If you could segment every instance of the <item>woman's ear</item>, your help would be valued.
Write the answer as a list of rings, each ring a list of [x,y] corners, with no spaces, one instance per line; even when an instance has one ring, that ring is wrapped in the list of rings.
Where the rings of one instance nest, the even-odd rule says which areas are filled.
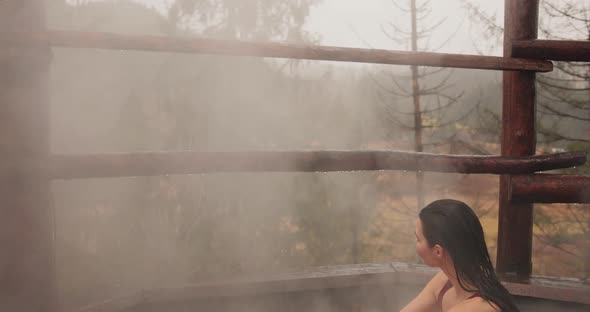
[[[441,258],[444,254],[444,248],[438,244],[437,244],[433,247],[435,256]]]

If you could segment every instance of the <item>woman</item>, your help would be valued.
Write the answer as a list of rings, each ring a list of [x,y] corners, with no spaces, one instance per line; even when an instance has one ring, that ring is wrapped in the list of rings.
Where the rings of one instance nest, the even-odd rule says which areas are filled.
[[[508,312],[519,311],[508,292],[497,279],[487,250],[482,227],[477,217],[470,207],[461,201],[446,199],[433,202],[422,209],[416,222],[416,248],[419,255],[427,265],[441,268],[441,272],[437,273],[418,296],[404,308],[401,312],[418,312],[435,311],[452,312],[475,311],[501,311]]]

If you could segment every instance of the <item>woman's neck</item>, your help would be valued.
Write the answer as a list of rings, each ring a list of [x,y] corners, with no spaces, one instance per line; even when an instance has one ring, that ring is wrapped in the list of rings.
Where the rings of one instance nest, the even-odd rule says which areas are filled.
[[[473,294],[463,289],[457,278],[456,270],[455,269],[453,264],[448,262],[441,266],[442,271],[444,272],[452,286],[458,298],[471,296],[469,295]],[[464,281],[462,285],[469,288],[469,285],[465,285]]]

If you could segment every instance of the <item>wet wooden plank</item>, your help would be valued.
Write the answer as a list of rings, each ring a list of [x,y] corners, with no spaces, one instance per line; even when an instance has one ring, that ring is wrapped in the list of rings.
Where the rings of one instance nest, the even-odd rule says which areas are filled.
[[[51,177],[57,179],[103,178],[108,177],[145,176],[176,174],[189,174],[227,172],[322,172],[345,171],[401,170],[482,174],[529,173],[546,170],[571,167],[586,163],[586,154],[582,152],[573,152],[522,157],[483,156],[465,155],[447,155],[394,151],[260,151],[256,152],[152,152],[76,155],[53,155],[47,163],[42,163],[41,171],[48,171]],[[31,164],[31,170],[35,169],[35,164]]]
[[[511,177],[510,197],[512,202],[519,203],[590,203],[590,176],[572,175],[542,174],[536,174],[532,175],[516,175]]]
[[[13,44],[28,45],[49,45],[57,47],[120,50],[205,54],[237,56],[249,56],[347,62],[399,65],[411,65],[496,70],[546,72],[553,70],[553,64],[547,61],[474,55],[424,52],[414,52],[325,46],[305,45],[270,42],[254,42],[231,40],[210,39],[198,37],[182,37],[139,35],[127,35],[114,33],[62,31],[53,30],[48,32],[40,33],[0,33],[0,42],[9,42]]]
[[[513,56],[531,59],[562,61],[590,62],[590,41],[555,40],[540,40],[521,40],[513,41],[512,46]]]
[[[503,283],[512,295],[551,300],[583,304],[590,305],[590,287],[581,283],[574,284],[563,281],[560,282],[557,280],[552,281],[545,278],[537,278],[533,277],[527,284],[519,283],[505,282]]]

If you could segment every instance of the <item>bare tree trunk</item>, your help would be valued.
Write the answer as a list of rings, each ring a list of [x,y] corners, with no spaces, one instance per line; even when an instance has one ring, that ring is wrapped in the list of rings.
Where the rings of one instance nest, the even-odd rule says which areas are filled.
[[[418,66],[411,66],[412,88],[412,93],[414,108],[414,150],[417,152],[423,152],[422,135],[422,112],[420,102],[420,90],[418,78]],[[416,0],[410,0],[411,12],[411,46],[412,52],[417,52],[417,40],[418,42],[417,33],[416,4]],[[423,172],[417,171],[416,174],[416,186],[417,210],[421,209],[424,205],[424,198],[423,189],[424,177]]]

